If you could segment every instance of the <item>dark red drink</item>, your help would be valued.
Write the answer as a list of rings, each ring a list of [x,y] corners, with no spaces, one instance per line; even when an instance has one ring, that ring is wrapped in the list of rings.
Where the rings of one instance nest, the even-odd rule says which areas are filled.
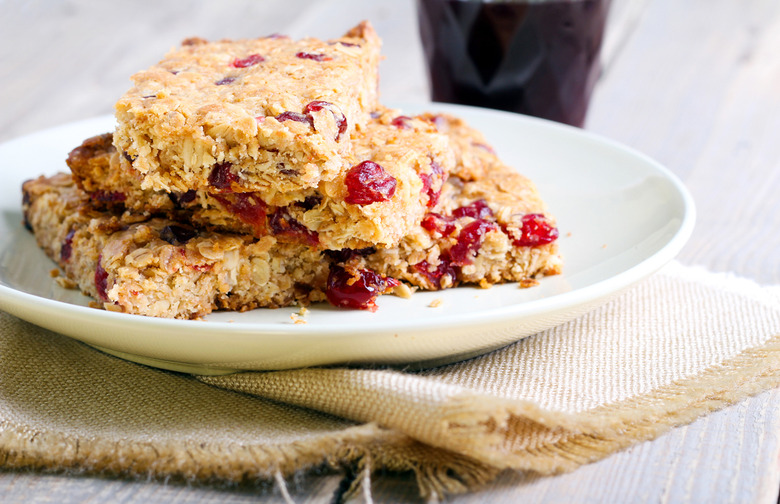
[[[589,99],[600,70],[599,55],[610,0],[527,0],[491,2],[462,0],[417,0],[420,31],[428,67],[433,100],[494,108],[542,117],[577,126],[583,125]]]

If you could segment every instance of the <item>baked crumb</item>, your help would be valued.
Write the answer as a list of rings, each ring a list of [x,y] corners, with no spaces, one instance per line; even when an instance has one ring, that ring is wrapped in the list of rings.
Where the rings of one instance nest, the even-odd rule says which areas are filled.
[[[51,278],[55,278],[59,277],[60,273],[59,269],[53,268],[55,269],[51,269],[49,273]]]
[[[414,289],[405,283],[401,282],[393,290],[393,294],[401,298],[407,299],[411,298],[412,294],[416,289],[415,287]]]
[[[306,324],[307,320],[304,318],[308,315],[309,311],[305,306],[302,306],[297,313],[291,313],[290,318],[294,324]]]
[[[62,276],[55,277],[55,282],[61,287],[65,289],[74,289],[78,288],[78,284],[74,281],[66,277]]]
[[[436,308],[442,305],[443,301],[441,298],[436,298],[429,303],[428,306],[432,308]]]

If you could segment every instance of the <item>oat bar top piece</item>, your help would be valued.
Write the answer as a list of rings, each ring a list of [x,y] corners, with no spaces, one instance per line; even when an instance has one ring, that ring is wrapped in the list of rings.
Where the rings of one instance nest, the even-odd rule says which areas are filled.
[[[336,176],[342,167],[341,158],[350,151],[350,135],[368,122],[369,113],[378,107],[378,71],[380,40],[369,23],[365,21],[340,38],[326,41],[311,38],[296,40],[276,35],[257,39],[210,42],[200,39],[189,39],[154,66],[132,76],[134,85],[116,104],[117,129],[114,136],[115,145],[143,176],[144,187],[165,190],[188,190],[206,186],[214,165],[228,166],[238,174],[245,190],[254,190],[274,178],[282,190],[310,187]]]
[[[326,249],[359,248],[374,246],[392,246],[419,224],[425,213],[436,204],[448,172],[453,168],[454,161],[447,137],[438,133],[430,122],[402,115],[398,111],[386,110],[371,119],[364,130],[353,137],[353,151],[344,174],[313,188],[287,193],[276,192],[270,187],[261,192],[235,192],[233,186],[210,186],[206,189],[168,192],[141,188],[141,176],[129,166],[129,162],[112,148],[109,134],[90,138],[73,150],[67,160],[77,184],[90,195],[95,205],[102,208],[119,206],[136,213],[162,213],[188,221],[197,226],[208,226],[225,231],[249,234],[260,237],[271,234],[284,241],[296,241]]]

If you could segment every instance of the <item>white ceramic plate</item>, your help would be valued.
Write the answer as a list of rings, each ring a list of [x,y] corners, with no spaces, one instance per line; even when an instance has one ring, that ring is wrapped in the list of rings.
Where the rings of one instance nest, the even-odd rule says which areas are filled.
[[[0,187],[0,308],[28,321],[123,357],[162,368],[208,374],[247,369],[279,369],[306,366],[359,363],[425,365],[449,362],[486,352],[574,318],[605,302],[608,298],[660,268],[677,254],[690,235],[694,224],[694,206],[687,190],[668,170],[648,158],[614,142],[571,127],[503,112],[435,104],[402,107],[409,113],[430,110],[455,113],[482,130],[504,160],[535,181],[559,223],[561,251],[565,261],[564,274],[543,279],[540,285],[524,290],[511,283],[486,290],[466,287],[440,292],[418,292],[410,299],[381,296],[377,313],[336,309],[323,304],[311,307],[304,324],[294,324],[290,316],[298,309],[256,310],[244,313],[216,312],[203,321],[168,320],[108,312],[87,307],[89,299],[76,291],[61,289],[48,274],[55,266],[37,246],[32,235],[22,226],[20,185],[24,179],[68,169],[64,162],[67,152],[89,136],[113,130],[113,118],[106,117],[69,124],[12,141],[0,146],[3,183]],[[437,308],[428,307],[435,298],[442,301]]]

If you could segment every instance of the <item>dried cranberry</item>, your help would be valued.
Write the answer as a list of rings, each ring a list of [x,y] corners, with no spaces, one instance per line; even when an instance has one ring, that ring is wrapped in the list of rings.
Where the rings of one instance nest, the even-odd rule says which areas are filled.
[[[455,218],[470,217],[476,219],[483,219],[493,217],[493,212],[487,205],[486,201],[483,199],[479,199],[468,205],[462,206],[454,210],[452,214]]]
[[[175,224],[167,225],[160,231],[160,238],[165,241],[173,245],[180,245],[184,244],[199,234],[195,229]]]
[[[428,197],[427,207],[430,208],[436,205],[440,197],[445,179],[446,179],[443,168],[436,161],[431,161],[430,167],[432,173],[419,173],[419,176],[423,184],[423,191]],[[434,189],[434,178],[439,179],[440,183],[438,189]]]
[[[474,142],[473,145],[478,148],[480,148],[490,153],[495,155],[495,150],[490,146],[486,144],[482,143]]]
[[[33,228],[30,221],[28,211],[29,213],[29,208],[32,202],[32,199],[28,191],[23,191],[22,204],[24,210],[23,213],[23,225],[27,230],[32,232]]]
[[[441,132],[447,132],[449,129],[449,123],[446,118],[440,115],[435,115],[430,118],[430,120],[437,130]]]
[[[231,66],[237,68],[244,68],[255,65],[261,62],[265,61],[265,58],[259,54],[252,54],[244,58],[237,58],[232,61]]]
[[[515,246],[528,246],[532,247],[547,244],[556,240],[559,235],[558,229],[552,225],[546,217],[542,214],[526,214],[521,218],[522,226],[521,230],[511,229],[506,229],[507,234],[511,237]]]
[[[269,217],[269,226],[273,234],[276,236],[286,237],[297,243],[305,243],[312,246],[316,246],[319,242],[318,233],[307,228],[289,215],[287,209],[283,208],[279,208]]]
[[[126,160],[132,164],[137,158],[139,156],[135,155],[130,155],[129,153],[125,152],[122,153],[122,154],[125,160]]]
[[[424,260],[412,266],[413,270],[426,278],[431,288],[435,290],[443,289],[443,278],[448,275],[451,280],[451,283],[454,283],[457,277],[456,270],[447,257],[441,257],[438,265],[435,269],[431,269],[431,265],[426,261]]]
[[[226,77],[224,78],[219,80],[215,82],[215,85],[219,85],[217,86],[229,84],[235,81],[237,79],[234,77]]]
[[[323,252],[336,263],[345,263],[356,257],[365,257],[375,253],[376,249],[373,247],[365,247],[367,248],[355,249],[351,249],[347,248],[338,250],[326,250]]]
[[[210,173],[208,179],[210,185],[216,188],[224,191],[228,191],[232,189],[232,183],[238,182],[238,175],[232,172],[230,163],[225,162],[221,163],[215,164]]]
[[[407,116],[399,116],[394,118],[391,122],[392,125],[400,129],[412,129],[408,122],[412,119]]]
[[[319,205],[322,201],[322,196],[315,194],[314,195],[310,195],[305,198],[304,201],[298,202],[297,201],[296,205],[305,210],[310,210],[314,208]]]
[[[101,300],[108,301],[107,290],[107,286],[108,274],[102,265],[102,255],[99,255],[98,258],[94,280],[98,296]]]
[[[360,47],[360,45],[355,43],[352,43],[341,41],[334,42],[347,47]],[[331,45],[333,44],[332,42]]]
[[[293,168],[288,168],[284,163],[280,162],[276,165],[278,172],[286,176],[291,176],[296,175],[300,172],[297,169]]]
[[[332,113],[338,129],[335,139],[338,142],[342,134],[346,132],[348,125],[345,115],[332,103],[325,101],[312,101],[305,106],[305,112],[309,114],[312,112],[316,112],[325,109],[329,110]]]
[[[456,244],[448,251],[453,264],[461,266],[473,263],[473,259],[483,242],[487,232],[497,229],[498,227],[494,222],[480,219],[471,222],[465,226],[463,228],[458,235]]]
[[[69,260],[72,254],[72,243],[75,232],[75,229],[71,229],[67,234],[64,240],[61,248],[61,252],[60,257],[63,262]]]
[[[376,301],[377,296],[386,292],[399,284],[397,280],[389,278],[367,269],[349,269],[336,265],[331,265],[327,284],[326,295],[331,304],[339,307],[377,311]]]
[[[422,227],[432,233],[437,233],[442,236],[450,236],[455,230],[454,218],[449,216],[444,216],[438,213],[430,212],[424,216],[421,222]]]
[[[296,53],[296,57],[303,59],[308,59],[319,62],[327,61],[331,61],[333,58],[324,54],[314,53],[310,53],[301,51]]]
[[[277,121],[281,122],[289,120],[308,124],[309,126],[313,126],[312,118],[308,115],[300,113],[290,111],[286,111],[282,113],[275,117]]]
[[[125,193],[113,191],[105,191],[99,190],[90,193],[90,198],[94,201],[104,203],[110,203],[121,202],[125,201],[126,197]]]
[[[394,195],[397,183],[396,179],[385,171],[380,165],[371,161],[365,161],[350,168],[345,177],[345,184],[347,188],[347,195],[345,199],[347,203],[359,205],[365,205],[377,202],[388,201]]]
[[[266,213],[267,207],[264,201],[256,193],[235,193],[228,196],[212,195],[218,202],[230,212],[237,216],[243,222],[252,226],[256,234],[263,234],[265,230]]]
[[[183,193],[169,193],[169,197],[173,202],[177,206],[181,207],[187,205],[195,200],[197,195],[197,191],[193,190],[189,190]]]

